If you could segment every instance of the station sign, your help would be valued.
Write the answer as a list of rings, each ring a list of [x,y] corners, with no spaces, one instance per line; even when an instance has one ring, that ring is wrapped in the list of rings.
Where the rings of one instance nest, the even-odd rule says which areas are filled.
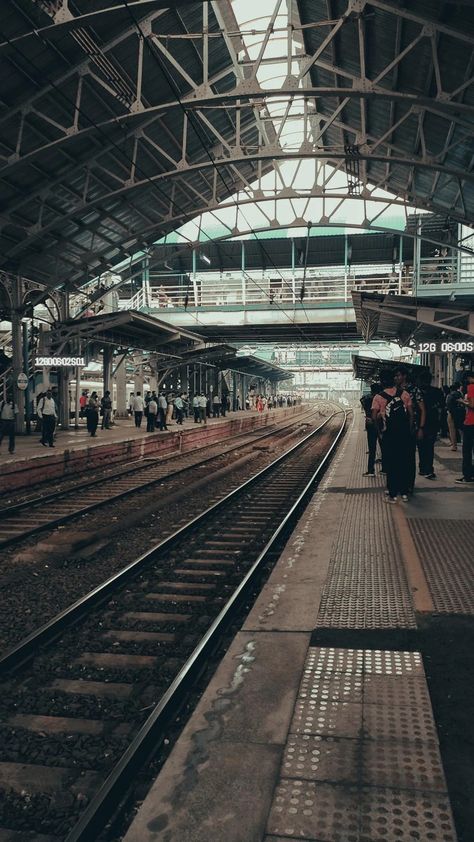
[[[455,341],[435,340],[437,341],[423,342],[419,342],[416,347],[417,353],[474,353],[474,341],[467,341],[461,340]]]
[[[28,385],[28,376],[23,372],[22,372],[18,374],[17,381],[17,386],[19,390],[24,391],[27,389]]]
[[[81,367],[85,366],[85,357],[76,357],[44,356],[38,356],[35,361],[35,366],[38,367]]]

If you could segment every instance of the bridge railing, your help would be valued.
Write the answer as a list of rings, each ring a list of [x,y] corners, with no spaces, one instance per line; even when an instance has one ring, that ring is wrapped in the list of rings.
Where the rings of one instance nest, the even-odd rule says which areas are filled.
[[[350,302],[352,290],[398,294],[411,293],[413,284],[411,275],[382,274],[353,277],[308,275],[304,280],[300,277],[255,277],[207,278],[203,277],[180,279],[179,284],[154,286],[146,291],[140,290],[130,299],[120,301],[121,309],[164,309],[209,307],[224,308],[236,305],[241,307],[257,305],[276,306],[292,306],[301,302],[305,304],[332,301]]]

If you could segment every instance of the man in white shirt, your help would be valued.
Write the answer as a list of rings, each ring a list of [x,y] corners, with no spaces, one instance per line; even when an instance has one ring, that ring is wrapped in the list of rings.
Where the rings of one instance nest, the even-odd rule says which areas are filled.
[[[147,429],[147,432],[154,432],[155,430],[157,413],[158,411],[158,405],[153,395],[148,403]]]
[[[199,397],[198,395],[194,395],[192,402],[193,411],[194,417],[194,423],[200,423]]]
[[[142,421],[144,409],[144,402],[140,392],[137,392],[135,396],[132,401],[132,409],[134,414],[135,424],[136,428],[140,428]]]
[[[167,405],[167,401],[165,395],[161,391],[158,400],[159,426],[160,431],[167,430],[166,417]]]
[[[0,401],[0,446],[4,436],[8,435],[9,439],[9,453],[13,455],[15,448],[15,417],[18,413],[18,408],[9,394],[5,400]]]
[[[51,389],[48,389],[45,396],[40,399],[37,409],[39,417],[42,419],[42,433],[41,444],[46,447],[47,446],[54,447],[54,432],[56,424],[57,412],[55,402],[53,398]]]
[[[207,424],[207,416],[206,412],[207,404],[207,399],[203,392],[199,397],[200,422]]]
[[[175,399],[175,404],[177,424],[183,425],[183,410],[184,404],[181,395],[177,395]]]

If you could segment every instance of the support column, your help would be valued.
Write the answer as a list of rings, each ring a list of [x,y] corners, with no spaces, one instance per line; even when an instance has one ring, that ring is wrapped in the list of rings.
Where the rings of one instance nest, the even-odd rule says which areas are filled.
[[[291,260],[292,282],[292,303],[295,304],[296,298],[296,290],[295,267],[295,242],[293,237],[291,240]]]
[[[25,393],[17,388],[17,382],[18,376],[23,370],[23,353],[21,317],[13,308],[11,321],[12,327],[12,389],[14,402],[18,405],[18,413],[15,424],[16,432],[23,433],[24,429],[25,399]],[[18,301],[20,297],[20,289],[16,297]],[[20,288],[21,281],[18,278],[17,283]]]
[[[238,380],[236,372],[232,372],[232,390],[233,394],[232,399],[232,410],[235,411],[237,410],[238,386]]]
[[[344,235],[344,301],[347,301],[348,287],[348,237],[346,232]]]
[[[399,296],[402,292],[403,268],[403,237],[404,236],[400,235],[399,240],[399,265],[398,274],[399,276],[398,289]]]
[[[70,428],[70,408],[69,385],[69,369],[65,368],[62,368],[58,370],[58,383],[59,405],[59,418],[58,420],[63,430]]]
[[[111,391],[112,358],[112,350],[110,346],[105,346],[103,350],[103,393],[105,394],[106,391]]]
[[[127,416],[128,414],[126,390],[127,379],[126,366],[126,353],[118,361],[114,374],[114,378],[116,385],[116,417],[122,418]]]
[[[138,354],[134,356],[134,363],[136,370],[134,374],[134,389],[135,395],[139,391],[143,394],[143,381],[142,358],[142,354]]]

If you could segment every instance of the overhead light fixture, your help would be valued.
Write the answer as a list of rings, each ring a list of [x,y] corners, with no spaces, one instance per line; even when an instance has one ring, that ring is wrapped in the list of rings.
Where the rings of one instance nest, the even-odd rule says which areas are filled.
[[[209,257],[205,254],[201,252],[199,254],[200,259],[208,265],[211,265],[211,261]]]
[[[170,271],[172,271],[172,267],[170,266],[168,262],[165,262],[164,264],[164,268]]]

